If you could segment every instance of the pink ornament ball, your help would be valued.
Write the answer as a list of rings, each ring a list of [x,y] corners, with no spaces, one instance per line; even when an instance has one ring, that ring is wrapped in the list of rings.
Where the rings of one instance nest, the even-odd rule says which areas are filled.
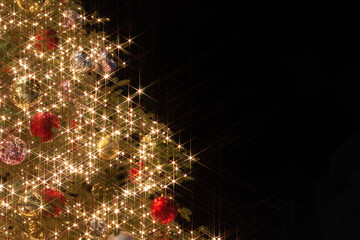
[[[17,165],[21,163],[21,162],[25,160],[27,152],[27,146],[25,142],[21,139],[18,137],[14,136],[10,135],[12,136],[9,136],[5,139],[0,141],[0,160],[5,163],[9,165]]]

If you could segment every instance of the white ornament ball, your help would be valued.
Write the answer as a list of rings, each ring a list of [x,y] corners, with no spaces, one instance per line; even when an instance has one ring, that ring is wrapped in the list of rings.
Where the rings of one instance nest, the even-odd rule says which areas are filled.
[[[135,240],[134,236],[128,232],[124,231],[120,231],[118,235],[115,235],[113,234],[109,236],[108,240]]]

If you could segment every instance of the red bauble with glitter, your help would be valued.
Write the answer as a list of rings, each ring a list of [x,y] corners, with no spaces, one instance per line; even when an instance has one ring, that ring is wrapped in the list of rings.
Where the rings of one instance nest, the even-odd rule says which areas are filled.
[[[134,184],[135,184],[137,179],[140,177],[141,177],[141,172],[139,171],[141,171],[143,167],[143,163],[142,162],[138,162],[137,164],[138,165],[134,167],[129,170],[129,180]]]
[[[155,221],[165,225],[171,222],[176,218],[178,213],[177,208],[176,202],[173,200],[167,197],[158,197],[152,202],[151,209],[151,213],[150,211],[151,216]]]
[[[45,52],[51,50],[57,49],[59,43],[59,39],[55,30],[51,29],[48,29],[44,30],[40,30],[36,36],[35,37],[35,38],[37,41],[35,45],[38,49],[40,51]]]
[[[66,205],[66,200],[65,196],[61,192],[51,188],[49,188],[44,190],[41,194],[43,200],[45,204],[45,208],[44,213],[45,216],[51,216],[55,217],[63,213],[64,209]]]
[[[52,139],[56,137],[60,128],[60,122],[58,118],[53,114],[48,112],[42,112],[38,113],[34,116],[33,117],[30,122],[30,132],[32,136],[37,136],[41,138],[41,142],[45,142],[44,143],[52,141]]]

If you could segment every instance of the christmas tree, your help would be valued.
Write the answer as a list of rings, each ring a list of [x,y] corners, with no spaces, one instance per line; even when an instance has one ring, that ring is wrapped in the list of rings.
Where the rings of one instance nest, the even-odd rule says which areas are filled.
[[[190,220],[191,211],[176,202],[174,187],[191,178],[189,174],[192,163],[197,160],[186,148],[173,140],[173,134],[166,124],[156,121],[156,116],[147,111],[134,100],[141,94],[141,89],[131,95],[127,91],[129,80],[118,78],[126,65],[124,60],[131,40],[112,42],[105,33],[97,31],[91,27],[108,20],[86,15],[80,2],[69,0],[0,0],[0,65],[1,71],[0,92],[0,206],[0,239],[102,239],[115,240],[148,239],[208,239],[205,229],[192,231],[179,225],[178,218]]]

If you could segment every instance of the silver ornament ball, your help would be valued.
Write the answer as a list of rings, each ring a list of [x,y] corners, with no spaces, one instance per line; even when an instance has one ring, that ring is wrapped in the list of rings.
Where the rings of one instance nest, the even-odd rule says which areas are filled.
[[[65,10],[62,14],[63,18],[62,21],[62,25],[67,28],[71,28],[77,24],[81,19],[81,16],[73,11],[71,10]]]
[[[116,71],[116,70],[118,66],[115,60],[113,60],[108,52],[105,51],[101,53],[98,60],[99,63],[102,68],[102,70],[106,73],[110,73]]]
[[[71,61],[75,70],[81,72],[86,72],[86,71],[90,70],[92,63],[91,65],[90,57],[85,52],[81,51],[79,52],[75,52],[72,57]]]

